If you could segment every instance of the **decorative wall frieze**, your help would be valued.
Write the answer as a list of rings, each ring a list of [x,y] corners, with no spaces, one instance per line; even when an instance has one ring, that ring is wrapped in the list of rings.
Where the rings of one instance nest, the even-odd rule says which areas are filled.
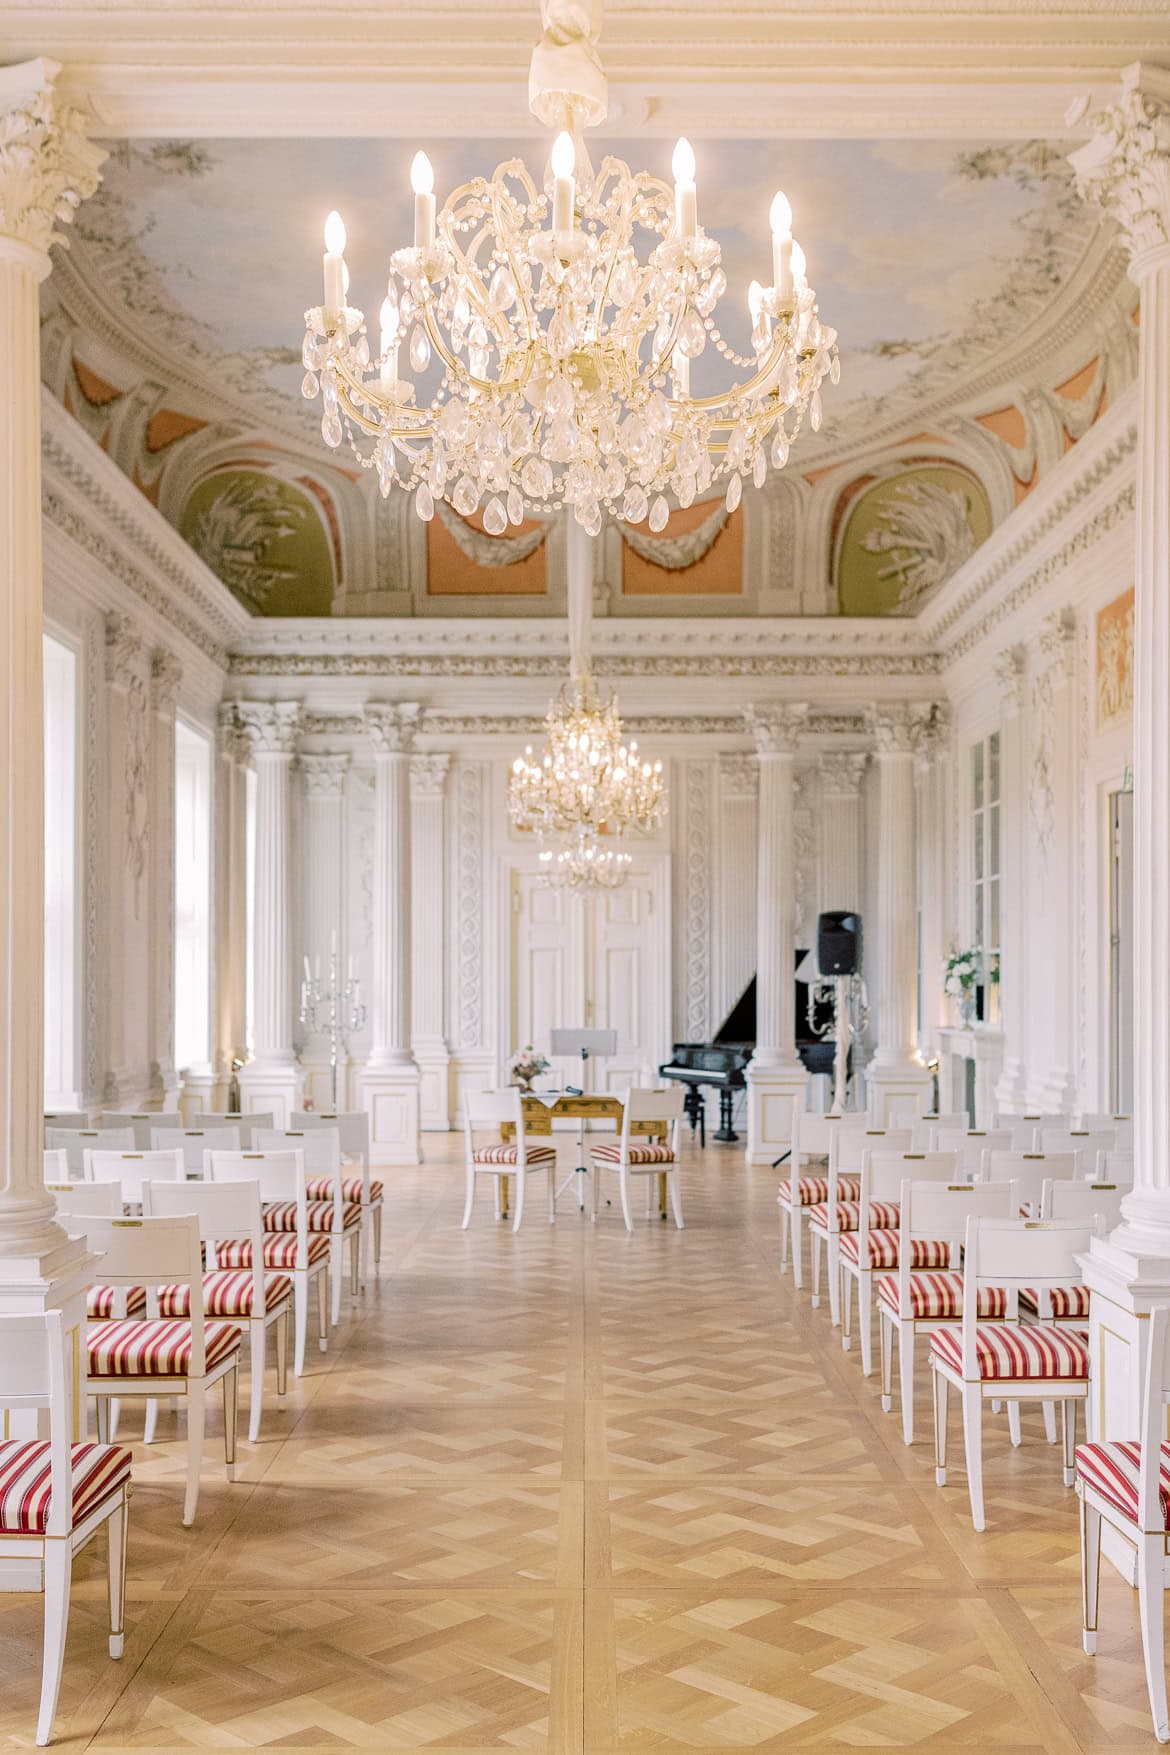
[[[183,668],[179,660],[171,653],[158,648],[152,655],[150,685],[150,698],[153,711],[160,716],[173,718],[176,711],[179,691],[183,674]]]
[[[784,703],[758,706],[752,703],[744,710],[744,723],[755,741],[758,756],[795,753],[802,735],[807,728],[808,706],[804,703]]]
[[[822,752],[818,760],[823,795],[851,800],[858,798],[869,758],[866,751]]]
[[[758,790],[758,761],[754,755],[744,752],[721,753],[718,759],[718,784],[721,797],[728,799],[755,800]]]
[[[86,117],[57,94],[54,82],[60,70],[55,62],[39,59],[0,68],[0,234],[47,258],[52,243],[67,247],[68,236],[55,228],[71,224],[81,203],[96,191],[107,152],[87,137]]]
[[[925,713],[921,705],[899,702],[872,705],[868,711],[868,729],[876,750],[881,755],[913,753]]]
[[[485,775],[481,763],[465,762],[458,764],[455,787],[456,900],[457,917],[455,1021],[457,1046],[463,1050],[484,1046],[483,992],[484,966],[483,877],[484,803]]]
[[[412,755],[410,767],[410,782],[412,799],[420,799],[442,797],[445,791],[446,779],[450,763],[450,755],[446,751]]]
[[[302,723],[303,735],[317,737],[351,736],[359,739],[364,734],[364,724],[360,710],[349,713],[324,713],[311,711],[305,711]]]
[[[296,750],[301,727],[301,706],[299,702],[282,701],[270,702],[243,701],[236,704],[238,722],[246,734],[253,755],[272,754],[291,755]]]
[[[311,798],[340,798],[344,792],[346,779],[351,763],[350,754],[329,752],[321,754],[300,754],[298,761],[298,768],[302,775],[306,795]]]
[[[1113,103],[1091,111],[1088,97],[1074,104],[1065,119],[1074,126],[1084,121],[1090,131],[1090,139],[1068,155],[1082,199],[1105,210],[1118,224],[1124,244],[1135,264],[1145,253],[1170,243],[1170,70],[1136,63],[1122,71],[1120,97]]]
[[[105,675],[108,683],[125,688],[134,676],[139,675],[142,661],[143,643],[140,632],[130,618],[117,612],[111,612],[105,616],[104,635]]]
[[[1049,666],[1041,670],[1033,683],[1031,706],[1031,746],[1032,760],[1029,787],[1029,812],[1041,861],[1046,862],[1055,824],[1056,805],[1054,775],[1055,749],[1055,667]]]
[[[217,748],[220,753],[239,765],[246,765],[251,753],[251,746],[248,734],[240,720],[236,702],[228,701],[220,704],[217,713]]]
[[[913,732],[914,750],[918,772],[925,772],[948,755],[951,747],[952,719],[951,710],[947,702],[936,702],[918,717]]]
[[[684,795],[685,829],[683,854],[684,910],[684,1012],[687,1039],[703,1041],[711,1030],[711,918],[712,914],[711,855],[711,809],[710,768],[707,762],[693,761],[686,764]]]
[[[852,654],[846,650],[838,654],[698,652],[650,656],[633,651],[595,658],[595,673],[602,679],[644,678],[733,677],[758,678],[931,677],[940,673],[939,656],[926,652]],[[386,652],[384,632],[382,650],[343,652],[236,652],[227,660],[231,675],[253,677],[387,677],[564,678],[566,657],[539,653],[444,655],[433,653]]]
[[[1066,608],[1049,614],[1041,625],[1038,640],[1041,665],[1057,671],[1059,680],[1068,680],[1073,676],[1075,668],[1077,623],[1074,610]]]
[[[1003,649],[998,655],[994,666],[1002,707],[1006,713],[1019,713],[1024,709],[1027,697],[1027,655],[1025,646],[1016,645]]]
[[[402,754],[411,752],[419,726],[420,706],[416,703],[368,703],[363,710],[364,728],[377,754]]]

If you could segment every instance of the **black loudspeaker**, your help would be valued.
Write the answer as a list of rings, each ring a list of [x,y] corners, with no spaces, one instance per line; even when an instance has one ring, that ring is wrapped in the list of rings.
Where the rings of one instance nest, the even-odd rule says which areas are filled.
[[[818,915],[817,934],[817,958],[821,976],[852,975],[860,968],[862,924],[859,915],[849,912],[825,912]]]

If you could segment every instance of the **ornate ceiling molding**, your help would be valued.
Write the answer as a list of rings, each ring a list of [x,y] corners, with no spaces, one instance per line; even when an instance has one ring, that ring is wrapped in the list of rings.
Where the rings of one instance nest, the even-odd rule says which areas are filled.
[[[69,236],[56,228],[71,224],[80,204],[96,191],[107,151],[87,138],[87,116],[62,99],[55,83],[61,67],[55,62],[40,58],[0,68],[0,238],[24,248],[42,276],[49,272],[48,252],[53,243],[67,249]]]

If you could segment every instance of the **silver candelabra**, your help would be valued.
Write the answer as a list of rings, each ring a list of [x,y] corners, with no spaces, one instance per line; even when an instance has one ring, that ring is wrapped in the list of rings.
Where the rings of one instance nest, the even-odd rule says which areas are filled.
[[[869,1020],[868,1000],[864,983],[859,974],[831,977],[819,976],[807,984],[807,1022],[813,1036],[824,1037],[832,1034],[835,1042],[833,1095],[830,1114],[844,1113],[847,1091],[849,1052],[852,1039],[863,1035]],[[825,1005],[831,1006],[831,1015],[818,1022],[818,1014]]]
[[[338,1112],[338,1070],[340,1051],[347,1050],[349,1036],[363,1028],[368,1014],[360,996],[360,983],[354,975],[352,959],[349,973],[344,983],[340,983],[336,939],[334,934],[330,953],[327,978],[322,982],[319,956],[313,971],[307,956],[303,959],[305,972],[301,985],[300,1024],[308,1030],[326,1036],[329,1042],[332,1111]]]

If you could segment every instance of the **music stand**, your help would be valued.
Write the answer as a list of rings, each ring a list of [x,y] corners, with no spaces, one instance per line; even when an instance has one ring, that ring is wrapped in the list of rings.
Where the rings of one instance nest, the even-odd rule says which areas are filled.
[[[606,1057],[617,1051],[617,1031],[613,1029],[583,1029],[553,1029],[550,1033],[550,1053],[553,1058],[580,1054],[582,1066],[582,1090],[584,1090],[586,1064],[591,1056]],[[576,1176],[588,1176],[588,1167],[584,1164],[585,1150],[584,1138],[586,1117],[582,1115],[579,1119],[577,1143],[578,1147],[578,1164],[564,1180],[557,1192],[557,1199]],[[585,1185],[581,1181],[577,1184],[579,1210],[585,1211]]]

